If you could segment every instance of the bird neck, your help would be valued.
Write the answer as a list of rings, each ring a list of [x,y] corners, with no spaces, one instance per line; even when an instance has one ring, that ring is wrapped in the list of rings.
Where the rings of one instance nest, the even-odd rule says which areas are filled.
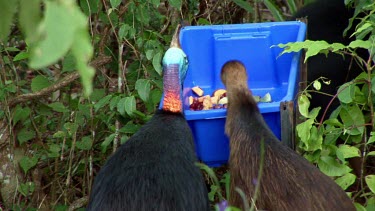
[[[175,113],[182,113],[183,109],[182,102],[182,86],[180,82],[179,71],[179,65],[175,64],[177,65],[170,65],[164,69],[167,70],[164,72],[163,81],[163,91],[162,106],[162,110],[167,111],[169,111]]]

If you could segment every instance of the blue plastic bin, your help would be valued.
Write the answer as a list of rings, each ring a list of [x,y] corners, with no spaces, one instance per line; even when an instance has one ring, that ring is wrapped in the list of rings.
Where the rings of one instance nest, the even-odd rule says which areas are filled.
[[[280,112],[280,102],[293,100],[298,88],[300,53],[285,54],[280,56],[281,48],[271,46],[278,44],[305,40],[306,24],[296,21],[292,22],[280,22],[249,24],[215,25],[207,26],[192,26],[184,27],[180,33],[180,39],[181,45],[189,60],[189,67],[184,84],[183,96],[184,102],[184,113],[194,135],[197,154],[200,160],[210,166],[218,166],[227,163],[229,155],[229,141],[224,132],[226,113],[226,109],[220,109],[196,111],[190,111],[188,97],[195,96],[190,89],[195,86],[201,87],[206,95],[211,95],[216,89],[225,88],[220,79],[220,72],[223,64],[229,60],[235,59],[243,62],[248,72],[248,84],[254,95],[264,96],[268,91],[271,95],[272,103],[258,103],[260,110],[268,125],[280,140],[281,135]]]

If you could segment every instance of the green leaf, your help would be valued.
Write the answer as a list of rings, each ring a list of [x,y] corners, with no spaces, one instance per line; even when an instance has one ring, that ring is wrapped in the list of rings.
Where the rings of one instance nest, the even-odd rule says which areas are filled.
[[[77,148],[83,150],[90,150],[92,148],[93,142],[93,141],[90,136],[87,136],[83,137],[81,141],[77,141],[76,144]]]
[[[356,202],[357,203],[354,203],[356,210],[357,211],[370,211],[368,210],[360,204]]]
[[[53,134],[53,138],[62,138],[66,137],[66,135],[64,131],[57,131],[57,132]]]
[[[150,60],[153,58],[154,50],[153,49],[149,50],[151,49],[147,50],[146,51],[146,57],[149,61]]]
[[[157,104],[160,102],[162,95],[162,91],[158,89],[153,89],[151,92],[151,97],[152,103],[156,105]]]
[[[119,102],[119,100],[122,98],[120,96],[116,96],[112,98],[110,102],[110,109],[111,111],[116,107]]]
[[[169,0],[170,5],[176,8],[176,9],[180,9],[182,5],[182,0]]]
[[[41,0],[20,0],[19,19],[20,27],[25,35],[28,44],[29,43],[33,43],[37,40],[40,35],[38,31],[37,31],[35,27],[39,25],[42,16],[41,11]]]
[[[100,108],[101,108],[105,106],[109,103],[112,98],[112,95],[107,95],[96,103],[95,102],[94,108],[96,113]]]
[[[77,29],[79,25],[79,18],[73,6],[72,7],[73,2],[71,1],[61,2],[63,1],[45,1],[45,8],[44,18],[41,23],[41,27],[40,28],[44,31],[41,33],[45,34],[45,38],[34,47],[31,51],[30,66],[33,68],[38,69],[52,64],[64,55],[69,49],[72,45],[75,38],[75,34]]]
[[[352,41],[349,45],[348,47],[353,48],[362,48],[367,49],[371,48],[372,44],[369,40],[365,41],[361,40],[354,40],[356,41]]]
[[[29,58],[29,53],[24,51],[22,51],[18,53],[13,59],[14,62],[27,59]]]
[[[5,42],[10,32],[10,27],[12,23],[13,17],[13,16],[17,10],[18,0],[0,0],[0,11],[1,15],[0,22],[0,41],[1,41]]]
[[[329,176],[333,177],[334,176],[342,176],[350,172],[351,170],[349,167],[343,164],[337,163],[339,162],[335,159],[331,157],[327,156],[321,156],[321,157],[318,162],[319,169],[324,173]]]
[[[125,38],[128,34],[131,28],[128,24],[122,24],[119,29],[118,34],[119,34],[119,38]]]
[[[151,86],[150,83],[150,81],[146,79],[140,79],[136,81],[135,88],[137,90],[140,97],[144,102],[147,102],[149,98]]]
[[[101,144],[102,153],[105,153],[107,149],[107,148],[113,141],[115,137],[115,134],[112,134],[107,137],[105,139]]]
[[[358,157],[360,157],[360,150],[358,148],[348,145],[340,145],[337,150],[336,153],[339,159],[343,161],[347,158]]]
[[[134,134],[139,130],[141,126],[139,125],[134,124],[132,121],[129,121],[126,125],[119,130],[122,133],[130,134]]]
[[[312,109],[309,113],[308,118],[314,119],[318,116],[319,112],[321,109],[321,107],[319,107]]]
[[[21,183],[19,187],[18,186],[18,191],[24,196],[26,197],[30,195],[34,192],[35,188],[35,186],[34,182],[27,182],[25,183]]]
[[[276,20],[274,21],[284,21],[283,15],[282,14],[278,8],[279,6],[274,3],[273,1],[269,0],[265,0],[263,1],[266,6],[271,13],[273,18]],[[247,11],[250,13],[251,13],[251,11]]]
[[[54,63],[63,56],[71,49],[76,59],[76,66],[81,78],[85,95],[88,96],[92,93],[92,81],[95,71],[93,68],[87,65],[93,54],[93,48],[91,44],[91,39],[87,27],[87,19],[73,0],[68,0],[64,1],[45,1],[45,16],[41,23],[38,27],[45,38],[34,45],[30,52],[31,52],[29,65],[32,68],[38,69],[50,65]]]
[[[84,93],[86,97],[91,95],[93,88],[92,82],[95,75],[95,69],[88,65],[88,63],[91,58],[93,54],[93,47],[91,44],[91,40],[90,36],[86,27],[86,19],[81,13],[82,24],[80,29],[76,31],[76,36],[74,40],[72,48],[72,52],[76,59],[76,67],[80,75],[81,81],[84,89]]]
[[[31,168],[35,167],[38,161],[38,158],[36,157],[35,156],[30,158],[31,157],[23,156],[20,160],[19,162],[20,166],[26,175],[27,173]]]
[[[76,68],[76,64],[74,55],[72,53],[68,53],[64,58],[62,64],[63,68],[62,69],[62,73],[67,72],[71,72],[75,70]]]
[[[249,13],[254,13],[254,10],[252,6],[247,1],[241,0],[234,0],[232,1],[240,7],[244,9]]]
[[[134,96],[130,96],[132,97],[126,97],[125,100],[125,110],[128,115],[132,115],[133,113],[136,109],[136,101]]]
[[[317,80],[316,79],[313,83],[313,85],[314,89],[319,90],[321,89],[321,82]]]
[[[336,179],[335,182],[344,190],[345,190],[353,184],[354,184],[355,180],[356,180],[356,176],[354,174],[350,173],[344,175],[343,176]]]
[[[309,119],[304,122],[297,125],[296,129],[299,137],[304,144],[308,144],[308,140],[310,139],[310,131],[314,122],[314,120],[313,119]]]
[[[111,7],[114,8],[118,7],[120,4],[122,0],[110,0]]]
[[[368,140],[366,144],[370,144],[375,142],[375,132],[371,132],[370,134],[370,138]]]
[[[78,129],[79,126],[75,123],[68,122],[64,124],[64,128],[68,131],[69,135],[72,135],[76,133]]]
[[[13,120],[13,125],[16,125],[18,121],[22,121],[27,120],[25,119],[29,118],[29,116],[31,112],[30,108],[28,107],[23,108],[19,105],[17,105],[14,111]]]
[[[309,40],[305,41],[308,46],[306,53],[305,61],[305,63],[307,59],[318,54],[319,53],[325,52],[330,48],[330,44],[329,44],[325,41],[310,41]],[[308,41],[310,42],[307,42]]]
[[[18,141],[20,144],[21,145],[26,142],[36,137],[35,131],[31,131],[26,128],[24,128],[22,129],[18,132],[17,137]]]
[[[57,144],[52,144],[54,143],[48,145],[48,157],[51,158],[56,158],[60,156],[60,152],[62,147]]]
[[[43,75],[40,75],[36,76],[36,77],[32,79],[31,86],[31,90],[34,92],[40,91],[42,89],[47,87],[51,85],[50,81],[45,77]]]
[[[375,78],[374,76],[371,80],[371,90],[374,95],[375,93]]]
[[[298,105],[299,111],[303,117],[304,117],[308,118],[309,116],[309,111],[308,111],[310,104],[310,102],[307,96],[305,95],[300,95],[300,97],[298,99]]]
[[[68,112],[69,110],[60,102],[55,102],[48,105],[48,106],[54,110],[54,111],[64,113],[64,112]]]
[[[353,83],[349,82],[347,83],[346,83],[341,86],[340,87],[338,91],[338,97],[341,102],[346,103],[351,103],[355,97],[355,85]]]
[[[159,52],[155,54],[152,61],[153,66],[156,72],[160,75],[162,75],[162,69],[161,62],[162,56],[162,52]]]
[[[375,194],[375,175],[367,175],[365,178],[366,183],[373,194],[374,192]]]
[[[309,140],[306,142],[305,143],[306,147],[305,148],[306,151],[315,151],[319,149],[323,149],[322,148],[323,137],[322,134],[318,132],[318,130],[316,126],[312,126],[311,130],[310,131],[310,135],[311,133]]]
[[[370,152],[365,156],[375,156],[375,151],[370,151],[372,152]]]
[[[363,134],[364,130],[364,126],[365,122],[363,114],[358,105],[350,105],[342,108],[339,115],[343,122],[345,127],[347,130],[346,132],[351,135],[358,135]]]

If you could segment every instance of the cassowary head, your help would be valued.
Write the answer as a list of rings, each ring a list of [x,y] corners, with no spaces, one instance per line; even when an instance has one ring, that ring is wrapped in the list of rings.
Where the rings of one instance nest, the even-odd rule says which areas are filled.
[[[181,48],[179,42],[179,32],[181,27],[180,24],[177,28],[172,40],[170,47],[165,53],[162,61],[163,69],[163,95],[160,106],[164,111],[168,111],[176,113],[182,113],[182,87],[186,76],[188,65],[188,61],[186,55]]]

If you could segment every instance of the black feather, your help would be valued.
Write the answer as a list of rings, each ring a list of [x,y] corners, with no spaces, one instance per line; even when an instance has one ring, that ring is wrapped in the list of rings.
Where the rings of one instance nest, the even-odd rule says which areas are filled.
[[[142,128],[118,149],[114,155],[110,157],[97,176],[96,176],[91,195],[88,210],[163,210],[167,211],[172,210],[209,210],[208,196],[204,180],[201,172],[195,164],[197,162],[192,134],[188,125],[182,114],[171,113],[163,111],[158,111],[149,122],[145,124]]]

